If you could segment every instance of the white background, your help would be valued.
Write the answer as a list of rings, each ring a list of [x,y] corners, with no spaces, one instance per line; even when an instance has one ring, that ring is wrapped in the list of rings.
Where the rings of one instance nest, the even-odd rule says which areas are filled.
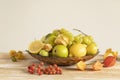
[[[11,49],[20,50],[26,50],[28,47],[29,43],[35,39],[39,39],[44,35],[50,32],[55,29],[57,29],[61,27],[65,28],[71,31],[75,34],[77,32],[71,29],[75,28],[79,29],[88,34],[92,35],[97,43],[102,55],[106,49],[111,48],[116,51],[120,52],[120,35],[119,37],[120,31],[120,0],[0,0],[0,52],[7,52]]]

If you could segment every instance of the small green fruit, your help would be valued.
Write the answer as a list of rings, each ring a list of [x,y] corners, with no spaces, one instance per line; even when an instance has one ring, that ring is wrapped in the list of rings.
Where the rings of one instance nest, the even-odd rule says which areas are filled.
[[[42,49],[39,53],[39,55],[44,56],[49,56],[49,53],[47,51],[43,50]]]

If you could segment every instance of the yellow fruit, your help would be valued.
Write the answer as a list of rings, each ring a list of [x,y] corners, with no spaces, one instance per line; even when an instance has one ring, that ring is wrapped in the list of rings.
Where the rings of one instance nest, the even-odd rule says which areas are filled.
[[[69,48],[70,55],[74,57],[79,57],[80,58],[86,55],[86,45],[78,43],[74,44]]]
[[[82,71],[85,70],[86,66],[85,62],[81,61],[76,64],[76,65],[78,69]]]
[[[43,44],[40,40],[36,40],[34,41],[29,45],[28,50],[29,52],[34,54],[38,54],[40,50],[44,47],[44,42]]]
[[[9,53],[10,57],[16,56],[17,52],[14,50],[10,50]]]
[[[23,52],[22,51],[18,51],[15,57],[16,59],[23,60],[24,58]]]
[[[111,48],[108,49],[107,49],[104,55],[104,59],[109,56],[113,56],[117,58],[118,54],[117,50],[116,53],[114,50],[113,52]]]
[[[87,46],[87,54],[90,55],[95,55],[98,51],[98,47],[93,43],[91,43],[91,44]]]
[[[103,68],[103,64],[99,61],[97,60],[92,66],[93,70],[96,71],[101,70]]]

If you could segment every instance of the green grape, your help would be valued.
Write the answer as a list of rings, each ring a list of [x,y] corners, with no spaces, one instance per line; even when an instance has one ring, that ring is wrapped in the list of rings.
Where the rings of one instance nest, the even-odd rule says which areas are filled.
[[[89,35],[88,37],[91,41],[92,43],[94,41],[93,37]]]
[[[85,35],[80,34],[78,36],[77,34],[74,38],[74,42],[77,43],[82,43],[83,39],[83,36]]]
[[[72,42],[74,39],[74,37],[72,33],[67,30],[63,28],[61,30],[60,28],[60,33],[69,38],[69,42]]]
[[[91,40],[89,37],[90,36],[84,36],[83,39],[83,44],[89,45],[89,43],[90,45],[92,41]]]
[[[56,38],[56,36],[54,34],[50,33],[49,34],[45,36],[45,41],[44,42],[52,45],[53,46],[54,45],[54,41]]]
[[[57,36],[61,33],[60,32],[59,30],[53,30],[52,34],[53,33],[56,37]]]

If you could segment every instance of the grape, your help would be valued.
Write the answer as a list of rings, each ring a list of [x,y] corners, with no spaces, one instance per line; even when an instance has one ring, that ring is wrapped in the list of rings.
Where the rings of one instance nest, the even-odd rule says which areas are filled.
[[[85,35],[80,34],[74,37],[74,42],[77,43],[82,43],[83,41],[83,36]]]
[[[92,36],[89,35],[88,37],[91,41],[92,43],[94,41]]]
[[[44,42],[52,45],[53,46],[54,45],[54,41],[56,38],[56,36],[54,34],[50,33],[47,35],[46,34],[45,41]]]
[[[83,39],[83,44],[89,45],[89,43],[90,45],[92,41],[91,40],[89,36],[84,36]]]
[[[60,34],[60,30],[53,30],[52,34],[53,33],[56,37],[57,36]]]

